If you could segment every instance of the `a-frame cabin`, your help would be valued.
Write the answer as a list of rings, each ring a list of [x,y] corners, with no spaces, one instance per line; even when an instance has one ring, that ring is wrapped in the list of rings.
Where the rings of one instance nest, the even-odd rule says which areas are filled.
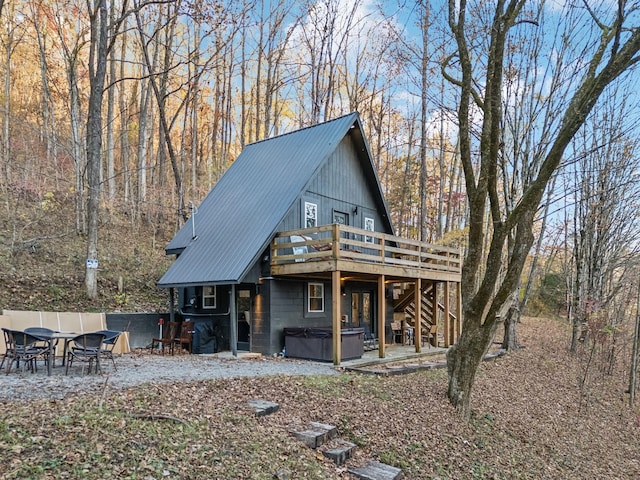
[[[270,356],[284,351],[285,335],[309,337],[317,335],[335,364],[361,354],[362,346],[350,345],[374,337],[381,357],[385,356],[385,344],[392,340],[392,326],[406,319],[405,326],[415,329],[414,345],[419,352],[428,333],[437,340],[431,325],[438,325],[444,347],[454,343],[460,332],[460,318],[452,313],[449,298],[454,298],[455,312],[460,312],[461,257],[459,250],[394,236],[388,210],[358,114],[353,113],[334,120],[248,145],[165,249],[177,258],[157,284],[170,290],[171,317],[195,322],[194,353],[210,353],[221,350],[248,350]],[[304,353],[304,348],[317,348],[296,344],[297,356],[325,360],[317,351]]]

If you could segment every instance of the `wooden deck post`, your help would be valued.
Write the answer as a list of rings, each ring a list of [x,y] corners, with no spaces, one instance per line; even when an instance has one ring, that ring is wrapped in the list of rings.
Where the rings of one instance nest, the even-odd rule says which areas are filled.
[[[444,290],[443,294],[444,298],[443,302],[444,306],[444,323],[445,347],[449,347],[454,342],[454,338],[455,322],[450,321],[449,294],[449,281],[443,282]]]
[[[438,325],[438,306],[439,308],[438,299],[438,289],[439,283],[434,281],[432,283],[432,325]],[[434,339],[435,346],[438,347],[438,328],[436,328]],[[446,332],[446,328],[443,336],[446,337]],[[445,337],[445,343],[446,339]]]
[[[414,296],[415,308],[414,331],[414,338],[415,352],[420,354],[421,350],[421,325],[422,293],[422,286],[421,279],[417,278],[415,281],[415,289]]]
[[[340,280],[341,276],[341,272],[336,270],[332,272],[332,329],[333,351],[333,361],[334,365],[340,365],[341,359],[341,289]]]
[[[457,303],[456,310],[457,308],[456,315],[457,315],[456,320],[456,331],[457,329],[456,344],[462,332],[463,315],[462,310],[462,299],[461,286],[461,282],[458,281],[456,284],[456,299]]]
[[[385,358],[385,342],[386,344],[385,335],[386,306],[385,289],[385,276],[381,274],[378,278],[378,342],[379,358]]]

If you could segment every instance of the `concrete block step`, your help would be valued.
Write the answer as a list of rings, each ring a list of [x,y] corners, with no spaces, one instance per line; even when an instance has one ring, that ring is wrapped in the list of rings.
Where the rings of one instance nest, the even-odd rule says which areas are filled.
[[[402,469],[378,462],[372,462],[365,466],[348,470],[349,473],[362,480],[398,480],[402,479]]]
[[[304,443],[309,447],[315,449],[319,447],[324,444],[327,440],[327,432],[324,430],[318,430],[310,429],[305,431],[294,432],[295,437],[300,441]]]
[[[295,437],[311,448],[317,448],[337,436],[337,429],[335,426],[324,424],[317,422],[311,422],[309,429],[302,431],[294,432]]]
[[[349,459],[350,459],[356,447],[356,445],[350,442],[344,440],[338,439],[336,442],[336,446],[325,451],[323,453],[324,456],[330,459],[337,465],[341,465],[345,463]]]
[[[326,431],[326,440],[330,440],[337,437],[338,432],[337,431],[337,427],[335,426],[318,422],[310,422],[311,428],[315,430],[322,430]]]
[[[279,410],[279,404],[276,403],[258,399],[252,399],[248,401],[249,406],[255,411],[257,417],[268,415],[274,413]]]

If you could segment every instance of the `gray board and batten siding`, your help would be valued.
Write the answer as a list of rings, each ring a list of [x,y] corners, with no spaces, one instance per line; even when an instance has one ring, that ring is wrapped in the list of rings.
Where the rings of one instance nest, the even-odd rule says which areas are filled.
[[[358,115],[353,113],[328,122],[248,145],[202,202],[196,215],[187,222],[165,249],[167,254],[179,254],[176,260],[158,282],[159,287],[182,287],[190,285],[238,284],[268,248],[271,238],[289,222],[283,222],[293,208],[301,208],[302,197],[307,191],[321,194],[318,188],[328,186],[330,179],[317,174],[325,167],[330,156],[336,163],[341,160],[348,163],[356,156],[373,193],[376,210],[382,213],[375,230],[392,232],[388,211],[383,197]],[[342,177],[335,188],[342,189],[343,201],[348,202],[352,193],[348,188],[356,186],[354,180],[349,181],[347,173],[340,175],[340,168],[328,168],[326,173]],[[301,228],[297,222],[292,228]]]
[[[251,350],[265,354],[279,353],[284,343],[284,327],[329,327],[332,323],[332,299],[330,282],[325,281],[325,312],[309,313],[307,307],[307,283],[304,279],[270,278],[270,242],[277,232],[305,227],[304,203],[308,201],[317,205],[317,225],[333,224],[335,212],[344,214],[352,227],[364,228],[365,217],[375,221],[375,230],[393,234],[389,213],[362,129],[359,116],[355,113],[328,122],[248,145],[202,202],[195,216],[189,220],[167,246],[166,253],[178,257],[158,283],[159,287],[179,288],[179,312],[182,316],[217,332],[216,349],[228,347],[230,321],[228,307],[209,312],[200,308],[200,301],[189,304],[186,297],[196,294],[203,285],[217,285],[221,298],[228,295],[230,285],[236,284],[236,291],[254,286],[251,302]],[[341,297],[343,311],[350,311],[347,298]]]
[[[282,223],[278,226],[277,231],[284,231],[297,229],[303,227],[305,202],[310,202],[316,204],[318,208],[318,225],[325,225],[334,223],[333,216],[334,212],[344,213],[348,218],[348,224],[358,228],[364,228],[364,221],[366,217],[374,219],[376,230],[392,234],[392,228],[388,221],[386,206],[382,197],[375,195],[376,190],[371,187],[376,184],[378,178],[367,175],[368,169],[362,165],[363,159],[359,157],[356,147],[351,136],[346,136],[340,143],[317,174],[312,178],[302,195],[300,201],[293,205],[291,210]]]

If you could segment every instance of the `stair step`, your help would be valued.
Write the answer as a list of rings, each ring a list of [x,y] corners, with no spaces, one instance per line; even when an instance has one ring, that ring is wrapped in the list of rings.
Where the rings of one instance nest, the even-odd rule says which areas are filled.
[[[274,413],[279,410],[279,404],[276,403],[258,399],[252,399],[248,401],[249,406],[255,411],[257,417],[268,415]]]
[[[402,469],[378,462],[371,462],[371,463],[363,467],[352,469],[348,469],[348,472],[360,479],[365,480],[400,480],[402,477]]]
[[[324,456],[332,460],[336,465],[340,465],[344,464],[347,460],[351,458],[352,454],[356,447],[356,445],[350,442],[343,440],[337,440],[338,445],[335,447],[323,452]]]
[[[338,432],[337,431],[337,427],[335,426],[318,422],[310,422],[311,428],[317,430],[322,430],[326,431],[327,435],[327,441],[337,437]]]
[[[337,428],[334,426],[317,422],[311,422],[309,429],[303,431],[293,432],[297,439],[301,441],[311,448],[317,448],[337,436]]]
[[[312,429],[298,432],[294,432],[295,437],[304,443],[309,447],[315,449],[324,444],[327,439],[327,432],[324,430],[310,430]]]

